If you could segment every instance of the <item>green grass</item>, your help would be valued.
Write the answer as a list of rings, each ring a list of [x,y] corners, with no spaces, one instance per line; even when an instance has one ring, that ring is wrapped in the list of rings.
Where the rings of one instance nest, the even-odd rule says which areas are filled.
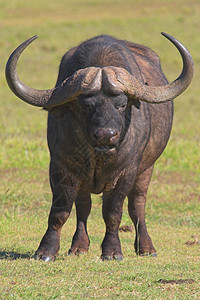
[[[130,0],[87,0],[35,1],[16,0],[8,1],[2,0],[0,4],[0,55],[1,59],[0,72],[0,201],[0,299],[90,299],[95,298],[118,299],[191,299],[200,297],[199,281],[199,245],[196,241],[200,241],[200,151],[199,85],[200,39],[198,32],[200,8],[200,1],[172,0],[165,1],[155,0],[134,1]],[[88,255],[73,258],[66,256],[75,228],[75,213],[74,209],[62,232],[60,255],[55,263],[47,264],[33,260],[34,253],[46,228],[48,215],[51,203],[51,194],[48,181],[48,167],[49,157],[46,141],[46,112],[26,104],[16,98],[8,89],[4,76],[4,70],[7,59],[12,50],[20,43],[37,33],[40,37],[26,50],[19,62],[18,72],[22,81],[33,87],[42,89],[53,87],[56,80],[60,58],[68,49],[86,39],[102,33],[111,34],[117,37],[147,45],[157,52],[161,59],[163,69],[169,80],[173,80],[181,72],[181,59],[172,45],[160,35],[161,31],[167,32],[182,41],[190,51],[195,61],[195,77],[189,89],[175,101],[175,116],[171,137],[165,151],[157,163],[149,190],[146,214],[148,229],[158,251],[158,258],[136,257],[133,249],[134,233],[120,233],[124,258],[123,262],[101,262],[100,257],[100,247],[105,231],[101,213],[101,198],[93,194],[93,205],[88,224],[91,245]],[[170,280],[193,279],[193,283],[185,282],[181,284],[161,283],[160,279]],[[125,200],[122,224],[131,225]],[[191,246],[184,244],[188,241],[195,241]]]

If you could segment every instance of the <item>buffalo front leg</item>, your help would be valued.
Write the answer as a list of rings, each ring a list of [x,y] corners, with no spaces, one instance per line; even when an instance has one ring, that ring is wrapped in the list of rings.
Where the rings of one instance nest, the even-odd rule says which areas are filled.
[[[48,227],[46,232],[35,254],[35,259],[41,259],[45,261],[54,261],[59,251],[60,245],[60,237],[61,229],[64,224],[67,220],[70,214],[74,200],[76,199],[80,185],[75,176],[69,173],[65,170],[55,171],[56,170],[55,166],[54,169],[50,164],[50,181],[53,194],[53,201],[50,212],[48,222]]]
[[[76,208],[77,222],[76,231],[73,237],[71,247],[69,250],[68,254],[71,255],[85,254],[88,252],[89,246],[89,239],[87,231],[87,220],[91,210],[91,199],[90,194],[79,194],[75,202]]]
[[[145,208],[147,192],[153,170],[153,165],[149,169],[145,170],[142,174],[137,177],[131,190],[128,196],[128,208],[129,214],[134,224],[136,232],[135,245],[134,243],[136,254],[141,255],[145,255],[145,256],[149,255],[156,256],[156,250],[153,245],[150,237],[147,231],[145,220]]]
[[[120,180],[119,180],[117,185],[115,189],[109,192],[104,192],[103,197],[103,203],[102,212],[104,220],[106,227],[106,231],[104,239],[102,243],[102,260],[110,260],[114,259],[118,260],[122,260],[123,258],[119,236],[118,234],[119,230],[119,226],[121,222],[123,207],[123,203],[125,198],[127,194],[130,190],[132,182],[128,176]]]

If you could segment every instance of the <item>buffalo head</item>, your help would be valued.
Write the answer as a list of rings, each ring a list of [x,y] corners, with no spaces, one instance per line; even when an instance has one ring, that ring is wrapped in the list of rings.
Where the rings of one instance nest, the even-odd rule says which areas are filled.
[[[100,151],[109,151],[119,144],[123,136],[124,113],[125,109],[128,109],[128,105],[133,104],[137,105],[139,101],[143,101],[151,103],[161,103],[169,101],[173,99],[183,92],[191,82],[193,74],[193,61],[191,56],[187,49],[178,41],[173,37],[165,33],[161,33],[166,37],[174,44],[181,54],[183,62],[183,70],[179,77],[174,81],[164,86],[149,86],[145,85],[123,68],[110,66],[101,68],[97,67],[88,67],[77,71],[72,75],[64,80],[60,85],[48,90],[36,90],[27,86],[20,81],[16,71],[18,59],[25,48],[38,37],[36,35],[23,43],[13,52],[8,61],[6,68],[6,76],[8,84],[12,91],[21,99],[30,104],[50,110],[56,107],[61,107],[68,102],[76,101],[79,112],[79,116],[82,120],[81,124],[87,132],[86,136],[89,137],[91,145]]]
[[[117,67],[106,67],[101,70],[101,69],[94,67],[89,67],[76,71],[73,75],[66,79],[58,86],[52,89],[44,90],[38,90],[28,87],[20,81],[16,70],[17,66],[17,62],[21,54],[26,47],[38,37],[35,36],[22,43],[11,55],[6,66],[6,78],[9,86],[14,93],[25,102],[40,107],[49,108],[58,106],[74,100],[80,95],[90,95],[96,93],[101,90],[102,78],[106,83],[106,85],[110,87],[112,93],[116,94],[123,93],[132,99],[135,99],[151,103],[161,103],[169,101],[175,98],[183,92],[189,85],[193,76],[193,60],[188,50],[177,40],[173,37],[165,33],[161,33],[166,37],[174,44],[182,56],[183,64],[183,68],[179,77],[174,81],[164,86],[147,86],[143,84],[127,71],[125,69]]]

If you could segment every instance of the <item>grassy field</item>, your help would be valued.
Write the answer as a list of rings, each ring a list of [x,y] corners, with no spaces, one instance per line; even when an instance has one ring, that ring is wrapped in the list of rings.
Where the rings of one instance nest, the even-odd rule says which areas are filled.
[[[0,7],[0,144],[0,299],[116,299],[200,299],[200,293],[200,169],[200,106],[199,102],[200,88],[199,82],[200,74],[199,67],[200,29],[200,0],[170,0],[166,1],[154,0],[109,0],[62,0],[58,1],[30,0],[1,0]],[[18,71],[22,80],[33,87],[45,89],[54,85],[61,56],[71,47],[90,37],[103,33],[147,45],[159,54],[164,72],[169,80],[173,80],[181,72],[181,59],[174,47],[160,35],[161,31],[167,32],[182,41],[190,51],[194,59],[196,67],[194,80],[188,90],[175,101],[175,114],[173,130],[170,141],[163,155],[157,162],[149,191],[146,216],[150,234],[158,251],[158,258],[136,257],[133,250],[134,234],[130,232],[121,232],[120,236],[124,258],[123,262],[101,262],[100,257],[100,247],[105,229],[101,214],[101,200],[99,196],[93,196],[93,206],[88,226],[91,243],[89,255],[72,258],[66,256],[75,227],[75,214],[74,209],[62,232],[60,255],[55,263],[48,264],[32,260],[34,253],[46,228],[48,215],[51,203],[51,195],[48,180],[48,167],[49,157],[46,141],[46,112],[26,104],[16,98],[7,87],[4,76],[4,70],[7,59],[12,50],[20,43],[37,33],[40,37],[27,49],[19,63]],[[122,226],[131,224],[127,210],[127,202],[125,202]]]

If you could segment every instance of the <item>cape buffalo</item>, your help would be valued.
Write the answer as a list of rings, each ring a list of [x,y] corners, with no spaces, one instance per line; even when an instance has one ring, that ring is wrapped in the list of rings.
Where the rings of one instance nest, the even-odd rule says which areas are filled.
[[[11,55],[6,66],[6,76],[9,87],[20,98],[27,103],[43,108],[48,111],[48,127],[47,136],[51,159],[50,164],[50,183],[53,195],[53,199],[48,221],[48,228],[35,254],[35,258],[47,261],[54,260],[60,248],[60,238],[61,228],[68,218],[74,201],[76,206],[77,226],[72,242],[69,254],[87,253],[89,246],[89,239],[87,231],[87,221],[91,208],[91,193],[97,194],[102,193],[103,206],[102,211],[106,227],[106,232],[102,244],[102,260],[113,259],[119,260],[123,258],[118,232],[121,220],[124,198],[128,196],[128,211],[136,229],[135,246],[136,254],[156,256],[156,250],[147,231],[145,220],[145,205],[147,192],[155,162],[164,150],[170,135],[173,115],[173,99],[183,92],[189,85],[193,76],[193,60],[187,49],[177,40],[166,33],[161,33],[175,45],[182,57],[183,63],[183,68],[179,77],[171,83],[168,82],[161,69],[159,58],[156,53],[145,46],[103,35],[92,38],[71,49],[62,57],[57,82],[53,89],[45,90],[38,90],[28,87],[20,81],[16,71],[18,59],[23,51],[37,36],[31,38],[21,44]]]

